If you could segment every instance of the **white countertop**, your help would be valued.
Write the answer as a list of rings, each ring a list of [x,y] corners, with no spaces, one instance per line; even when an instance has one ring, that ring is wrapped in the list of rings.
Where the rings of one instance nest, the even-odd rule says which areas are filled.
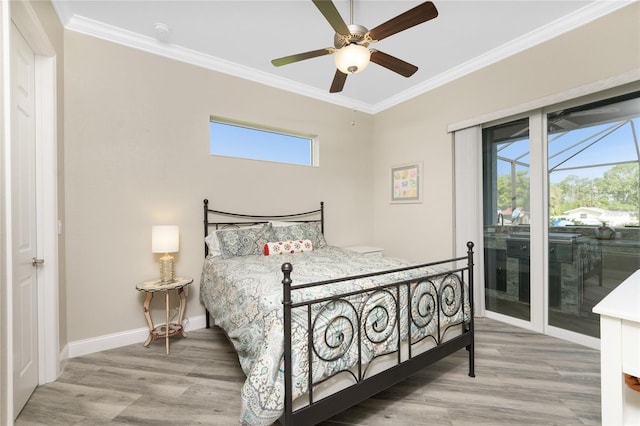
[[[640,270],[637,270],[610,293],[593,308],[593,312],[603,315],[640,323]]]

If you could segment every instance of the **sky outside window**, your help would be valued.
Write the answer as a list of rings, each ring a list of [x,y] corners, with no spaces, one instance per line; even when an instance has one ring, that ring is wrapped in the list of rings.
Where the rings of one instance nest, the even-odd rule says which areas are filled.
[[[309,166],[313,165],[313,138],[282,133],[271,130],[267,130],[215,121],[210,121],[210,153],[214,155],[284,163]]]

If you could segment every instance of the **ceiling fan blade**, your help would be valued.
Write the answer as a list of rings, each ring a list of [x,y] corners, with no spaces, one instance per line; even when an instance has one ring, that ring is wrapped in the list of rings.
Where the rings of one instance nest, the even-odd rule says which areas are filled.
[[[372,50],[370,60],[375,63],[390,70],[399,74],[405,77],[409,77],[413,75],[418,69],[418,67],[395,57],[380,51]]]
[[[301,53],[292,55],[272,60],[271,63],[275,66],[280,66],[285,65],[304,60],[321,56],[333,53],[336,50],[333,48],[327,48]]]
[[[313,2],[329,23],[335,31],[336,33],[347,36],[350,35],[350,31],[340,14],[331,0],[313,0]]]
[[[332,84],[330,88],[330,93],[334,93],[341,92],[343,89],[345,82],[346,82],[347,74],[343,73],[338,69],[337,69],[333,79]]]
[[[433,2],[427,1],[387,21],[372,29],[369,34],[372,39],[378,41],[397,33],[434,18],[438,16],[438,12]]]

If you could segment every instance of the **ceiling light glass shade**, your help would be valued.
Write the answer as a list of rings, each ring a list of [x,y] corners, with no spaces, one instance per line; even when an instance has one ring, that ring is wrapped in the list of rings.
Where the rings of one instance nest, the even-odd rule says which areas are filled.
[[[363,71],[369,63],[371,54],[370,50],[365,46],[354,44],[352,43],[338,50],[335,55],[335,64],[340,71],[346,74],[354,74]]]

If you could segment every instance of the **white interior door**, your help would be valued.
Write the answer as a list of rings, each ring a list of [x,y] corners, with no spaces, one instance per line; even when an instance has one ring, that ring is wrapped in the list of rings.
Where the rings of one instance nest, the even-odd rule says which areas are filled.
[[[11,178],[13,274],[13,352],[14,418],[18,415],[38,383],[38,349],[37,270],[36,233],[36,205],[35,98],[35,56],[33,51],[14,25],[11,27],[11,130],[11,151],[12,173]]]

